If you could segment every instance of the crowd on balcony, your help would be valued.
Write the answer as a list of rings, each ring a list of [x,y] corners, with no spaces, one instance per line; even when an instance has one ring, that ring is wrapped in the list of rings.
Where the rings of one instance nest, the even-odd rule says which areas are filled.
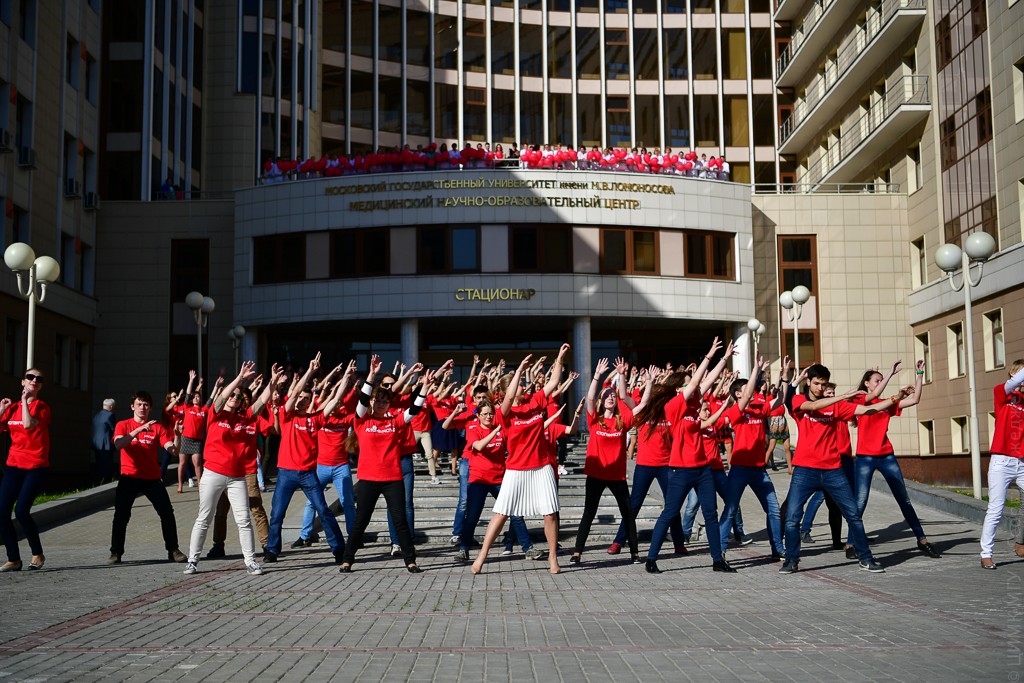
[[[350,156],[331,154],[318,159],[311,157],[305,160],[266,159],[260,182],[268,184],[300,179],[414,171],[505,168],[606,171],[673,175],[716,180],[730,180],[730,167],[724,157],[698,155],[694,150],[676,154],[671,148],[661,149],[610,147],[601,150],[597,146],[573,148],[562,145],[524,145],[521,151],[513,142],[506,151],[500,143],[491,147],[490,143],[467,144],[460,149],[457,143],[432,143],[428,146],[383,148],[356,153]]]

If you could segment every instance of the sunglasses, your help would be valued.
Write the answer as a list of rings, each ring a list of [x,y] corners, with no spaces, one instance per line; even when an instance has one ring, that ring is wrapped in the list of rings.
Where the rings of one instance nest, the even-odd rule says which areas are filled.
[[[44,382],[44,378],[45,377],[29,373],[24,376],[24,379],[31,382],[42,383]]]

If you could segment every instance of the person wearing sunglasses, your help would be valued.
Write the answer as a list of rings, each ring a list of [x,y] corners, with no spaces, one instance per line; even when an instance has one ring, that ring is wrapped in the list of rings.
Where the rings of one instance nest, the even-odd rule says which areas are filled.
[[[0,400],[0,431],[10,432],[11,443],[3,478],[0,485],[0,536],[6,548],[7,562],[0,567],[0,572],[20,571],[23,567],[18,544],[18,538],[11,520],[11,507],[24,532],[32,553],[29,569],[42,569],[45,560],[37,526],[30,513],[31,506],[37,494],[41,491],[49,466],[49,429],[51,414],[49,406],[37,397],[44,383],[42,372],[31,368],[22,379],[22,393],[19,401],[15,402],[7,398]]]

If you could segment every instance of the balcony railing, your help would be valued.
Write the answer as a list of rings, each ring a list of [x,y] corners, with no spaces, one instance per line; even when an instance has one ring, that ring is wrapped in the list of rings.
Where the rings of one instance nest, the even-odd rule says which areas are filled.
[[[815,0],[811,8],[798,25],[793,29],[790,42],[777,59],[777,74],[781,76],[815,27],[828,10],[835,4],[837,0]]]
[[[852,67],[866,52],[875,47],[873,43],[878,37],[891,23],[894,17],[902,10],[920,10],[922,18],[926,9],[926,0],[883,0],[880,13],[869,15],[867,22],[859,29],[846,36],[840,44],[836,60],[827,62],[825,70],[811,85],[806,92],[804,98],[795,105],[792,114],[780,127],[780,145],[784,143],[833,88],[839,83]]]
[[[867,139],[882,128],[904,105],[929,105],[928,76],[922,75],[910,75],[899,78],[887,90],[884,97],[874,104],[857,119],[841,128],[841,136],[838,143],[831,146],[827,151],[808,171],[802,180],[806,184],[816,186],[832,171],[846,160],[850,158]]]
[[[860,183],[830,183],[814,185],[802,183],[758,183],[753,185],[753,194],[758,195],[770,195],[807,193],[813,191],[820,193],[845,194],[900,194],[900,185],[896,183],[884,183],[862,182]]]

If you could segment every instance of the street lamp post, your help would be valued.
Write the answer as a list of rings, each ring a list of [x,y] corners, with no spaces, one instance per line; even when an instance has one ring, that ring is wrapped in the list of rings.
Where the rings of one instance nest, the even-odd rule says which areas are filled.
[[[809,299],[811,294],[809,289],[803,285],[799,285],[790,290],[784,291],[779,297],[779,302],[782,308],[786,310],[788,319],[793,323],[793,332],[794,336],[793,345],[793,364],[795,373],[799,373],[799,356],[798,327],[799,321],[802,315],[802,309]]]
[[[974,497],[980,500],[982,496],[980,440],[975,369],[971,289],[979,285],[983,275],[983,265],[996,251],[997,246],[993,237],[986,232],[978,231],[971,234],[966,238],[964,251],[954,244],[943,244],[936,250],[934,258],[936,265],[947,274],[953,291],[964,291],[965,328],[964,332],[967,357],[967,372],[969,388],[970,413],[970,442],[973,488]],[[978,263],[977,280],[971,277],[971,265]],[[961,271],[962,279],[958,287],[954,279],[957,270]]]
[[[211,297],[205,296],[201,292],[193,291],[188,294],[185,299],[186,305],[193,311],[195,321],[197,325],[197,371],[201,378],[204,376],[202,360],[202,331],[207,325],[209,317],[215,310],[215,302]]]
[[[16,274],[19,294],[28,300],[28,313],[26,355],[26,369],[34,368],[35,304],[44,302],[47,285],[57,280],[60,274],[60,266],[56,260],[48,256],[41,256],[37,258],[32,248],[27,244],[18,242],[12,244],[5,250],[4,257],[5,264]]]
[[[761,338],[766,331],[765,325],[757,318],[752,318],[746,323],[751,336],[752,350],[751,358],[756,358],[759,342]],[[751,377],[757,372],[756,363],[752,360],[754,364]]]
[[[239,362],[239,353],[243,338],[245,337],[246,331],[244,327],[240,325],[236,325],[228,330],[228,336],[231,341],[234,352],[235,370],[238,371],[240,367]]]

